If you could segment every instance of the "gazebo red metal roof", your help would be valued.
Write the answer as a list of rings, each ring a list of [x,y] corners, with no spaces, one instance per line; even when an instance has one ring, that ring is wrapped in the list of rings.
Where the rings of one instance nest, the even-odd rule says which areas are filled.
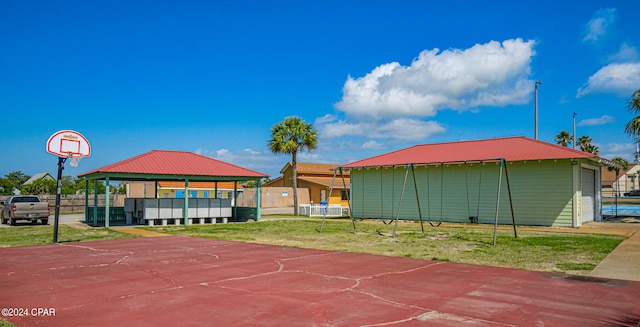
[[[510,161],[544,160],[563,159],[598,158],[597,155],[521,136],[514,137],[479,140],[418,145],[350,163],[342,166],[343,168],[366,167],[435,163],[475,161],[497,159],[503,159]]]
[[[166,176],[200,176],[209,178],[214,177],[242,177],[257,178],[268,177],[268,175],[208,157],[189,152],[180,151],[158,150],[152,150],[152,151],[103,167],[81,174],[80,177],[91,175],[116,174],[124,174]]]

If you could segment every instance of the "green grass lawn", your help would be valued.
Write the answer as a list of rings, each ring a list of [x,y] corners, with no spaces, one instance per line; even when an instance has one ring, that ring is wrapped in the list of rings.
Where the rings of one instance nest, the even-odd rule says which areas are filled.
[[[146,227],[145,229],[171,234],[297,247],[332,250],[455,262],[462,263],[586,275],[625,238],[618,236],[566,233],[519,231],[518,238],[513,238],[513,230],[499,230],[497,236],[497,246],[493,247],[493,229],[465,225],[433,227],[425,225],[425,235],[421,232],[419,224],[414,222],[400,222],[397,230],[396,237],[392,237],[393,225],[386,225],[378,221],[370,221],[358,222],[355,230],[349,220],[328,220],[325,224],[323,232],[319,233],[321,221],[293,220],[278,220],[254,223],[178,226]]]
[[[53,240],[53,225],[35,225],[31,226],[12,226],[8,228],[0,228],[0,247],[21,246],[29,245],[50,244]],[[102,228],[76,229],[63,224],[59,224],[58,233],[58,242],[80,242],[100,240],[137,237],[137,236],[118,232],[110,229]]]

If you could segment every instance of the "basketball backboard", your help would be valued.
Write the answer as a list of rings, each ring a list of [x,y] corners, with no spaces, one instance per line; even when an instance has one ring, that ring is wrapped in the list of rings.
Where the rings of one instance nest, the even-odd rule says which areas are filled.
[[[71,130],[63,130],[55,133],[48,139],[46,150],[50,153],[59,157],[68,158],[75,158],[77,159],[90,156],[91,154],[91,148],[89,143],[85,137],[79,133]]]

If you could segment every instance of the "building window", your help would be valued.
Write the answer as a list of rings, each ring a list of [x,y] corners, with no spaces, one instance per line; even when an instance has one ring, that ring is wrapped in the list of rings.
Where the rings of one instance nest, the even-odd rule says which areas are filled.
[[[350,195],[349,190],[342,190],[341,193],[341,200],[349,200]]]

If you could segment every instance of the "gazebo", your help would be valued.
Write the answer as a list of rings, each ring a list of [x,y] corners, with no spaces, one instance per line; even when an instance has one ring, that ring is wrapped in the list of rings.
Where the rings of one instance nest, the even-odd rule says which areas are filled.
[[[115,181],[174,181],[184,183],[184,192],[186,196],[182,213],[185,225],[189,225],[189,182],[234,182],[233,199],[237,198],[237,182],[255,181],[257,185],[256,208],[246,208],[239,214],[237,203],[233,206],[233,217],[237,218],[241,214],[251,218],[260,219],[260,195],[261,179],[269,176],[262,173],[190,152],[162,150],[152,150],[152,151],[87,172],[79,175],[87,180],[86,186],[85,211],[85,221],[90,222],[92,217],[94,227],[98,225],[98,216],[104,215],[104,221],[105,227],[109,227],[110,217],[115,211],[110,208],[109,200],[110,196],[109,183]],[[105,181],[106,187],[106,194],[104,214],[98,212],[98,181]],[[88,205],[90,180],[94,180],[94,200],[92,211]]]

